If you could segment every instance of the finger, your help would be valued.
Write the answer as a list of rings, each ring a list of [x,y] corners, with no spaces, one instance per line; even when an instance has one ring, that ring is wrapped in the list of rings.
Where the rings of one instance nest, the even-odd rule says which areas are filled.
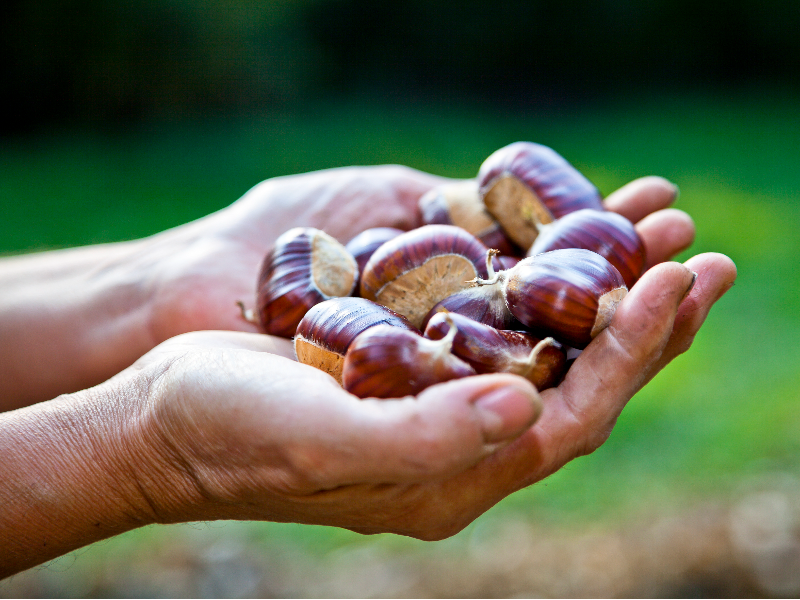
[[[715,253],[707,253],[693,257],[686,262],[685,266],[697,273],[697,279],[689,295],[683,300],[678,311],[670,338],[660,357],[652,369],[648,381],[677,356],[688,350],[713,305],[734,285],[737,274],[736,266],[730,258],[724,255]]]
[[[541,399],[533,386],[524,379],[511,375],[484,375],[457,380],[431,387],[417,397],[392,400],[357,400],[343,391],[334,398],[330,392],[324,404],[320,404],[312,417],[317,423],[314,443],[304,449],[305,459],[311,452],[313,468],[306,483],[308,491],[333,488],[348,484],[369,483],[414,483],[434,480],[464,471],[526,431],[542,412]]]
[[[651,213],[671,206],[678,196],[678,187],[664,178],[655,176],[647,176],[633,181],[613,192],[605,199],[604,204],[608,210],[619,213],[627,218],[632,222],[636,223]]]
[[[645,270],[657,264],[671,259],[677,254],[691,246],[695,237],[695,228],[694,223],[690,216],[684,212],[676,209],[663,209],[646,216],[636,224],[635,228],[645,246],[646,260]]]
[[[534,429],[543,437],[540,444],[542,471],[535,475],[539,478],[556,470],[575,457],[591,452],[604,442],[626,403],[643,385],[650,370],[659,358],[669,339],[680,303],[692,283],[694,275],[688,268],[678,263],[663,263],[647,272],[619,306],[609,327],[590,343],[571,367],[564,382],[557,388],[543,392],[547,409]]]

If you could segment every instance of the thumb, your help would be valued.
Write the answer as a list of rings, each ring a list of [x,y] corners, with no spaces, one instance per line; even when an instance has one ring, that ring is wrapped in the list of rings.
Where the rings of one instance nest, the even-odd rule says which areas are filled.
[[[533,385],[524,379],[513,375],[482,375],[452,381],[429,388],[416,397],[393,400],[366,399],[340,403],[338,419],[333,414],[325,417],[328,423],[340,422],[337,431],[326,446],[328,481],[317,481],[324,488],[352,483],[412,483],[452,476],[467,469],[521,435],[537,420],[542,410],[541,398]]]

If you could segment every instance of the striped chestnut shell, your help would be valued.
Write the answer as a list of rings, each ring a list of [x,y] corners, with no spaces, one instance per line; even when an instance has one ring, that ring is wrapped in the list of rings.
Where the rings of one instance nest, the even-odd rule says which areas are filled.
[[[508,308],[502,288],[498,285],[479,285],[475,282],[471,282],[470,287],[458,291],[435,304],[424,318],[421,327],[423,331],[434,316],[443,313],[465,316],[474,321],[500,329],[509,329],[514,327],[518,322]],[[494,270],[489,261],[498,262],[497,250],[491,249],[487,253],[487,271],[494,276]]]
[[[453,225],[460,227],[471,233],[488,247],[497,249],[505,256],[520,256],[524,253],[514,245],[494,218],[488,213],[479,193],[477,180],[472,179],[446,183],[431,189],[418,200],[423,223]]]
[[[384,243],[405,232],[401,229],[390,227],[376,227],[367,229],[357,235],[345,244],[345,248],[352,254],[358,264],[359,274],[363,271],[364,267],[374,252]],[[360,274],[359,279],[356,285],[356,291],[360,286]]]
[[[497,278],[501,283],[509,309],[527,328],[546,336],[550,336],[574,348],[582,349],[610,323],[618,305],[628,292],[621,274],[613,265],[600,255],[585,249],[562,249],[535,255],[522,260],[512,269],[498,273]]]
[[[623,216],[613,212],[583,209],[567,215],[548,225],[543,226],[535,242],[528,252],[529,256],[553,250],[569,248],[581,248],[592,251],[607,259],[621,274],[627,287],[631,288],[641,275],[644,269],[646,256],[644,245],[631,222]]]
[[[362,332],[376,325],[385,324],[419,333],[404,317],[381,305],[365,299],[354,297],[341,297],[327,300],[316,305],[307,312],[298,325],[294,341],[295,351],[299,362],[315,367],[330,374],[341,384],[342,380],[342,370],[345,354],[352,341]]]
[[[462,228],[449,225],[427,225],[400,235],[380,246],[367,263],[361,276],[361,296],[379,303],[405,316],[415,327],[420,328],[423,319],[434,305],[444,298],[471,285],[471,281],[478,277],[485,277],[488,272],[485,265],[487,249],[479,240]]]
[[[561,380],[566,370],[566,352],[563,346],[551,337],[541,339],[528,332],[503,330],[480,323],[458,314],[449,314],[450,320],[456,329],[452,350],[454,354],[472,366],[478,374],[503,372],[517,374],[531,381],[540,391],[557,385]],[[425,330],[424,336],[433,339],[442,339],[452,327],[445,313],[439,313],[430,320]]]
[[[332,297],[349,296],[353,292],[358,274],[358,268],[355,260],[341,243],[323,231],[308,227],[292,228],[280,236],[265,257],[258,277],[256,311],[259,323],[266,333],[289,338],[293,337],[298,324],[306,312],[313,306]]]
[[[514,243],[523,248],[530,248],[537,236],[539,226],[553,221],[571,212],[585,208],[603,210],[601,195],[595,186],[559,154],[549,147],[529,142],[516,142],[494,152],[481,165],[477,179],[480,193],[488,211],[499,223]]]
[[[472,367],[450,352],[455,331],[440,340],[431,340],[409,330],[386,325],[376,325],[361,333],[351,344],[345,356],[342,375],[343,385],[347,391],[359,397],[395,398],[418,394],[431,385],[476,374]]]

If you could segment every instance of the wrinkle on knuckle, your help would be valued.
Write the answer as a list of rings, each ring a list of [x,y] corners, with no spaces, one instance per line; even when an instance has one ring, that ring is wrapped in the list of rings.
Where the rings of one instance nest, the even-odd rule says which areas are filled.
[[[329,453],[318,447],[305,445],[296,445],[286,449],[276,479],[282,491],[289,494],[303,495],[324,489],[328,489],[339,485],[331,457]]]

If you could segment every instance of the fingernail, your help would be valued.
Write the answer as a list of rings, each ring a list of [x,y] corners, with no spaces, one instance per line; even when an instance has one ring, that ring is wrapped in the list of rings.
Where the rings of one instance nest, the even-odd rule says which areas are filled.
[[[693,289],[698,277],[698,273],[693,271],[691,271],[692,275],[692,279],[681,300],[682,301],[687,297],[688,297],[692,290]]]
[[[724,287],[719,294],[717,298],[717,300],[721,299],[735,284],[735,282],[731,282]]]
[[[501,442],[517,437],[535,422],[541,412],[542,406],[540,397],[534,391],[510,385],[494,389],[475,402],[474,406],[481,420],[485,444],[491,444]]]
[[[674,188],[673,202],[677,201],[679,199],[680,193],[680,189],[678,185],[673,182],[671,182]]]

